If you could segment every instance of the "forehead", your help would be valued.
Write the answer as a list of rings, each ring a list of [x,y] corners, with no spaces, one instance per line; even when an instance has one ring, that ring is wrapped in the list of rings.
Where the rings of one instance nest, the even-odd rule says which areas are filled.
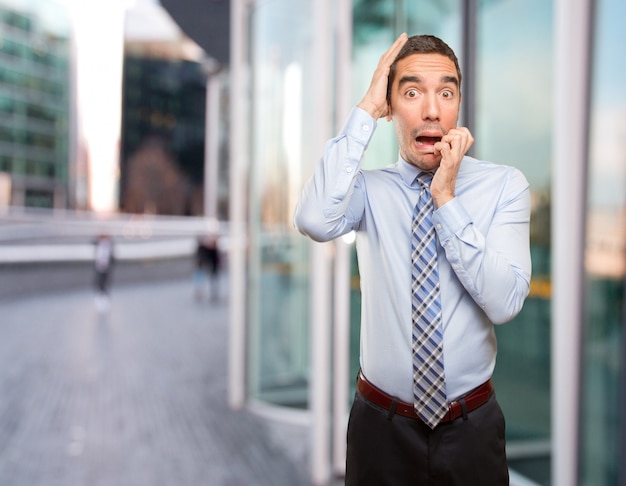
[[[396,63],[396,71],[395,84],[405,76],[417,76],[421,78],[432,75],[437,78],[450,77],[455,77],[458,81],[458,76],[454,62],[446,56],[435,53],[418,53],[407,56]]]

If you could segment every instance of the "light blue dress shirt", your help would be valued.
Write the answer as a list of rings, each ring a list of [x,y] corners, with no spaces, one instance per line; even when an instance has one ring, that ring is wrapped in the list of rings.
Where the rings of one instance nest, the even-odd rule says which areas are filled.
[[[357,236],[357,250],[362,298],[360,366],[368,380],[387,393],[407,402],[412,402],[411,231],[412,215],[419,196],[419,184],[414,181],[420,170],[400,158],[396,163],[384,169],[362,170],[360,165],[377,123],[365,110],[354,108],[342,133],[327,143],[323,157],[305,186],[295,212],[294,222],[299,231],[317,241],[328,241],[354,230]],[[464,156],[456,181],[455,198],[436,210],[433,215],[438,241],[438,259],[442,306],[444,362],[448,400],[454,400],[489,379],[495,366],[497,347],[493,325],[509,321],[518,314],[529,291],[531,268],[529,242],[530,198],[528,182],[520,171],[512,167],[497,165]]]

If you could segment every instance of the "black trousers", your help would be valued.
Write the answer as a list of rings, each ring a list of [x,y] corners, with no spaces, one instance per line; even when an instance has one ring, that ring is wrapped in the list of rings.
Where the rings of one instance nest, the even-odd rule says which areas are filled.
[[[96,288],[100,293],[107,294],[109,290],[110,278],[110,273],[107,269],[107,271],[95,271],[95,284]]]
[[[357,391],[350,415],[347,436],[346,486],[382,485],[477,486],[497,486],[509,484],[508,470],[505,447],[505,420],[494,393],[485,404],[452,422],[441,424],[432,430],[418,419],[397,415],[389,416],[389,412],[368,401]]]

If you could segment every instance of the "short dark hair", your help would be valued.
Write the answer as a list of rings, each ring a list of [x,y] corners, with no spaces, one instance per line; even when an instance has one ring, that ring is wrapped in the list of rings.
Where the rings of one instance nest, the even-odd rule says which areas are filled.
[[[395,79],[397,63],[401,60],[413,54],[440,54],[450,59],[454,64],[457,72],[459,84],[459,90],[461,84],[462,76],[458,60],[456,55],[449,45],[439,38],[432,35],[415,35],[408,38],[406,42],[396,57],[390,68],[388,79],[387,96],[387,102],[390,103],[392,86]]]

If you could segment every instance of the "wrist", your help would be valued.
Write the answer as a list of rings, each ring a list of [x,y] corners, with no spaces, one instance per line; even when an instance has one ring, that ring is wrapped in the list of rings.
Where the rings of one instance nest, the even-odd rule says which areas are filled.
[[[436,196],[431,194],[433,199],[434,204],[436,208],[440,208],[441,207],[450,201],[455,198],[454,194],[444,194],[436,195]]]
[[[386,109],[380,109],[377,105],[366,100],[363,100],[356,106],[362,109],[368,113],[376,120],[382,117],[386,114]]]

